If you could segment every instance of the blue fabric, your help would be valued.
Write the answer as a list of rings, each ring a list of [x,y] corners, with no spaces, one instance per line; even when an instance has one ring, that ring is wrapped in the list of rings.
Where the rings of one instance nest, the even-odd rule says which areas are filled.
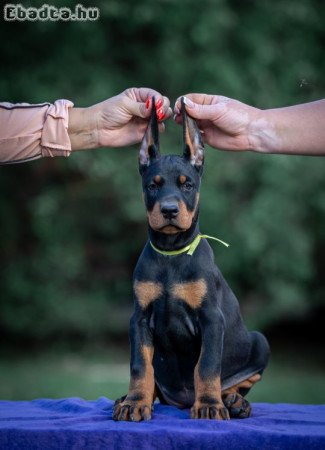
[[[179,450],[186,449],[204,450],[213,449],[237,449],[253,450],[260,449],[313,450],[325,448],[325,405],[316,406],[287,404],[253,404],[253,413],[251,418],[226,421],[190,420],[188,410],[180,410],[175,407],[156,404],[152,421],[139,423],[115,422],[111,419],[113,402],[103,397],[95,401],[87,401],[77,398],[69,398],[60,400],[42,399],[31,401],[0,401],[0,449],[10,450],[15,449],[19,450],[84,449],[94,450],[101,449],[128,450],[150,449],[161,450],[175,449]]]

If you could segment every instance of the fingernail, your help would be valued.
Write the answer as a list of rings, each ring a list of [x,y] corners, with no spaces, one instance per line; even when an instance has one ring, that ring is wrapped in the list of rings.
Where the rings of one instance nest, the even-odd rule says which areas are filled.
[[[186,97],[184,97],[184,101],[185,105],[189,107],[189,108],[193,108],[194,106],[194,104],[191,100]]]
[[[174,122],[175,121],[177,117],[177,114],[174,114],[173,117]]]
[[[161,99],[159,99],[156,104],[156,108],[157,110],[162,107],[163,101]]]
[[[157,110],[157,116],[159,120],[162,120],[165,115],[162,109],[158,109],[160,110]]]
[[[146,109],[149,109],[151,101],[151,100],[149,97],[146,101],[146,105],[145,103]]]

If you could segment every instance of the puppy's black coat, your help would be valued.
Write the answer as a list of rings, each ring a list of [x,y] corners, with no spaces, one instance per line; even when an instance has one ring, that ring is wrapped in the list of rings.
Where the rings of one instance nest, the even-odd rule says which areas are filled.
[[[130,322],[131,364],[131,378],[128,396],[116,401],[113,416],[114,420],[150,420],[154,399],[158,396],[161,402],[184,408],[191,408],[191,418],[227,419],[233,417],[249,417],[250,405],[243,397],[254,383],[260,379],[269,357],[269,346],[264,336],[257,332],[248,332],[242,320],[237,299],[227,284],[214,262],[214,255],[206,239],[196,238],[200,233],[198,225],[199,205],[199,191],[204,159],[204,147],[195,121],[187,115],[182,100],[182,110],[184,137],[184,156],[160,156],[158,126],[153,98],[152,116],[139,153],[139,165],[149,225],[149,239],[140,257],[135,270],[133,283],[135,310]],[[193,241],[198,242],[197,248],[193,249]]]

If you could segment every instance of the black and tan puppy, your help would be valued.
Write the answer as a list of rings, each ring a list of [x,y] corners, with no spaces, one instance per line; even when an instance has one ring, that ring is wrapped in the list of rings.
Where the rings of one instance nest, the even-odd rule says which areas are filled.
[[[131,364],[131,378],[128,395],[116,401],[113,416],[114,420],[128,420],[137,421],[150,419],[154,401],[157,395],[160,402],[183,408],[191,408],[191,418],[219,419],[242,418],[250,416],[251,407],[244,396],[255,382],[259,380],[268,360],[269,346],[264,336],[257,332],[248,332],[242,320],[237,299],[227,284],[214,262],[214,255],[206,239],[201,237],[198,224],[199,206],[199,191],[204,159],[204,147],[195,121],[186,114],[184,102],[182,108],[184,139],[184,152],[182,156],[160,156],[157,118],[153,99],[151,119],[140,150],[139,162],[149,226],[149,239],[140,257],[135,270],[133,283],[135,310],[130,322]]]

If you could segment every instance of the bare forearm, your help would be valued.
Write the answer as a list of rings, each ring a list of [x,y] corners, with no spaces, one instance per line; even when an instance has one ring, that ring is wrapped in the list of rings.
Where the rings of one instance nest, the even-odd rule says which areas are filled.
[[[69,108],[69,121],[68,132],[71,143],[71,148],[73,151],[97,148],[98,146],[98,137],[97,116],[96,111],[94,111],[92,107],[87,108]]]
[[[325,155],[325,100],[318,101],[289,107],[266,110],[261,110],[258,116],[250,125],[250,135],[251,149],[258,152],[286,154],[317,155]]]

